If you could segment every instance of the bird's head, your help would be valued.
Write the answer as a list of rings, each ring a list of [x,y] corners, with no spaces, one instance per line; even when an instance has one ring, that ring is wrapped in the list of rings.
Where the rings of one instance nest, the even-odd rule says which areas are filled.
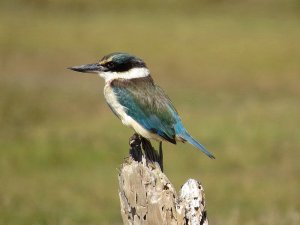
[[[107,81],[111,81],[111,80],[120,78],[125,79],[132,79],[137,78],[146,77],[150,75],[150,73],[145,63],[142,59],[126,53],[121,53],[112,53],[103,57],[99,62],[91,64],[87,64],[79,66],[70,67],[69,69],[79,72],[88,73],[97,73]]]

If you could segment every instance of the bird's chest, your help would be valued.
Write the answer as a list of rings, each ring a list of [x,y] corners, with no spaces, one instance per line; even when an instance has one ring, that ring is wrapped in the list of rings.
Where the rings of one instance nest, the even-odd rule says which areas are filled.
[[[118,117],[121,119],[122,123],[128,126],[130,126],[129,119],[124,107],[119,102],[113,90],[110,86],[110,84],[106,84],[104,88],[104,94],[106,101],[111,109],[116,115]]]

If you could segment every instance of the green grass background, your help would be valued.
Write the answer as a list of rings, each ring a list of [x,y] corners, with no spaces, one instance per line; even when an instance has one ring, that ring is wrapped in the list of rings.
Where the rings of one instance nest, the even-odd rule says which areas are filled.
[[[85,75],[66,70],[69,66],[95,62],[104,55],[116,51],[125,51],[139,56],[146,61],[156,82],[163,87],[173,101],[190,133],[198,139],[215,154],[217,160],[211,160],[191,146],[180,144],[176,146],[164,144],[165,172],[177,189],[190,177],[201,181],[205,188],[210,224],[231,225],[251,224],[286,225],[300,224],[300,98],[300,5],[298,1],[191,1],[101,1],[15,0],[2,2],[0,9],[0,202],[0,225],[55,224],[59,225],[88,224],[121,224],[118,194],[117,169],[128,154],[128,138],[133,131],[122,125],[110,111],[105,102],[102,93],[104,81],[93,75]]]

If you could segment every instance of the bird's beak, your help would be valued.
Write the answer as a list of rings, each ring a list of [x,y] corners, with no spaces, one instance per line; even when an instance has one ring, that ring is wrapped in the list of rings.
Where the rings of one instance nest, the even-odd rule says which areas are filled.
[[[93,63],[95,64],[90,64],[82,65],[78,66],[70,67],[68,69],[79,72],[88,73],[97,73],[103,71],[104,71],[105,68],[99,64],[97,63]]]

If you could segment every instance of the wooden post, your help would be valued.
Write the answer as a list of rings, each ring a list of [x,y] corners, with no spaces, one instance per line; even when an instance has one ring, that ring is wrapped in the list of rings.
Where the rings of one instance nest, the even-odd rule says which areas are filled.
[[[121,213],[124,225],[208,225],[208,221],[205,206],[205,198],[204,191],[200,182],[190,179],[183,185],[178,196],[172,184],[161,169],[162,163],[162,155],[158,155],[151,145],[146,148],[141,137],[136,135],[131,138],[130,145],[131,145],[130,154],[131,156],[126,159],[121,166],[119,173],[119,194],[121,206]],[[155,153],[149,154],[155,157],[150,159],[148,154],[143,154],[141,150],[141,144],[145,153],[150,151],[150,147]]]

